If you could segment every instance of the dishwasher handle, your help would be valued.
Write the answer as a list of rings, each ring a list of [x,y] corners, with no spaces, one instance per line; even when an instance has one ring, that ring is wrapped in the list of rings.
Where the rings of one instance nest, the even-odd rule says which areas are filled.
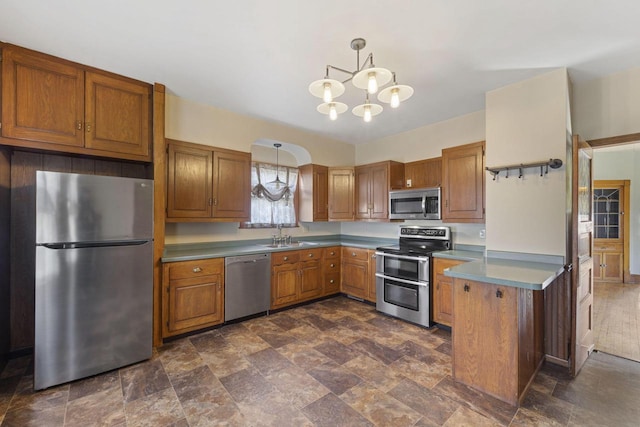
[[[225,266],[227,267],[236,264],[254,264],[267,262],[270,263],[271,257],[271,253],[260,253],[262,254],[243,255],[241,256],[225,257]]]

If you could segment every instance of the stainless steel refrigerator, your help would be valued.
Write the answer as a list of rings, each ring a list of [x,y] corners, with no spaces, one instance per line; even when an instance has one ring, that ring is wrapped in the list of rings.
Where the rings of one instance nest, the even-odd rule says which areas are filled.
[[[36,390],[100,373],[150,358],[152,350],[153,214],[153,184],[151,180],[38,171],[36,179],[36,238],[34,384]]]

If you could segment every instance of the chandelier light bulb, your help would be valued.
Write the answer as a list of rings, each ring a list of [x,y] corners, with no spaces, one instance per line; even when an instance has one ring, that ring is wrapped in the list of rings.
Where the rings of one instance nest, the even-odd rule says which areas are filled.
[[[323,101],[326,103],[328,103],[332,101],[331,84],[332,83],[326,82],[325,82],[323,86],[324,87],[323,94]]]
[[[391,108],[396,108],[398,107],[400,103],[399,90],[398,88],[394,88],[391,92],[390,104]]]
[[[368,75],[368,82],[367,89],[368,93],[373,94],[377,92],[378,90],[378,84],[376,78],[376,73],[371,71]]]
[[[370,105],[365,105],[364,109],[364,113],[363,118],[366,123],[370,122],[372,118],[371,108]]]
[[[334,103],[331,103],[329,109],[329,119],[333,121],[337,119],[338,114],[336,110],[336,107]]]

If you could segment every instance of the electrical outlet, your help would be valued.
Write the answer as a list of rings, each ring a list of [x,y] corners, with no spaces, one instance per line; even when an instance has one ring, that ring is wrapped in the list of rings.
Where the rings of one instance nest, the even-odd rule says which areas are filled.
[[[411,179],[407,179],[406,182],[406,186],[407,188],[411,188],[412,186],[412,181]]]
[[[479,237],[483,239],[486,238],[486,231],[485,229],[481,229],[479,232]]]

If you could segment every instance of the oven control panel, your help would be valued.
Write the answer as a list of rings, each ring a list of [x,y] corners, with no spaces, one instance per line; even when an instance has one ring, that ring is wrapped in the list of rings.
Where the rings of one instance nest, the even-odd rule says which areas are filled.
[[[401,226],[399,232],[399,236],[405,238],[421,238],[449,240],[450,238],[450,227],[435,227],[413,226]]]

